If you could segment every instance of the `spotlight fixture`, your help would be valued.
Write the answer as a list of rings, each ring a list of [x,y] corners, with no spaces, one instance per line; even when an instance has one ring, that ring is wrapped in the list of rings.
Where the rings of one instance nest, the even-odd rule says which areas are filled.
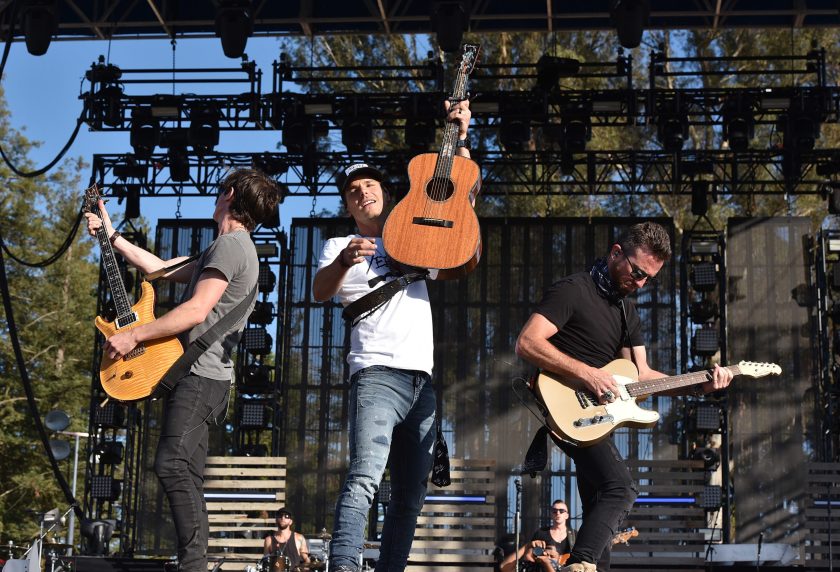
[[[720,454],[716,449],[708,447],[702,447],[697,449],[692,453],[692,457],[696,460],[704,461],[704,470],[709,471],[716,471],[720,465]]]
[[[705,216],[708,210],[708,206],[709,182],[702,180],[696,180],[691,183],[692,192],[691,197],[691,213],[695,216]]]
[[[170,146],[167,153],[171,180],[175,182],[185,182],[190,180],[190,170],[189,159],[186,147],[182,146]]]
[[[271,336],[269,335],[264,327],[246,327],[243,332],[242,342],[245,350],[255,355],[265,355],[271,352],[273,341]]]
[[[499,111],[499,139],[506,150],[511,151],[521,150],[532,139],[531,128],[531,115],[524,111],[533,103],[529,100],[521,98],[506,98],[500,102]]]
[[[464,31],[468,30],[469,18],[469,1],[443,1],[432,3],[431,22],[431,28],[435,32],[439,48],[445,52],[457,52],[460,47]]]
[[[694,263],[690,267],[690,280],[692,288],[696,291],[701,292],[709,292],[714,290],[717,285],[717,269],[716,264],[709,262]]]
[[[682,149],[685,141],[688,137],[688,122],[684,111],[678,110],[674,112],[669,112],[662,114],[658,117],[657,128],[658,139],[664,150],[669,153],[677,153]]]
[[[246,0],[222,0],[217,10],[215,21],[216,35],[220,38],[224,54],[230,58],[239,58],[243,57],[247,42],[253,31],[253,24],[250,11],[250,2]]]
[[[610,11],[611,20],[617,31],[620,46],[630,49],[639,47],[644,30],[648,25],[650,10],[649,0],[612,0]]]
[[[252,158],[252,163],[253,167],[272,177],[276,177],[284,174],[289,170],[289,165],[287,161],[279,156],[271,153],[266,152],[256,155]]]
[[[694,416],[695,424],[695,429],[702,431],[717,431],[721,429],[722,415],[722,411],[720,407],[714,404],[701,404],[696,407]]]
[[[716,510],[720,508],[722,503],[722,489],[720,485],[705,485],[702,492],[700,502],[701,507],[707,510]]]
[[[141,213],[140,208],[140,185],[135,183],[127,184],[124,186],[125,191],[125,205],[124,218],[129,219],[134,219],[139,218]]]
[[[692,345],[693,353],[700,357],[706,357],[714,355],[719,350],[719,337],[717,329],[713,327],[705,327],[696,330],[692,338]]]
[[[700,324],[711,321],[713,319],[718,315],[718,306],[716,302],[712,300],[704,298],[703,300],[697,301],[691,303],[689,309],[689,318],[696,324]]]
[[[103,87],[96,93],[95,98],[100,104],[101,117],[104,124],[113,127],[120,127],[123,123],[123,118],[124,108],[122,103],[123,89],[117,85],[108,85]]]
[[[94,423],[101,428],[120,428],[125,426],[125,408],[113,401],[109,401],[103,406],[99,406],[94,409]]]
[[[36,56],[44,55],[47,51],[58,26],[56,0],[29,0],[22,3],[21,12],[21,25],[27,49],[30,54]]]
[[[262,293],[269,293],[273,291],[276,284],[277,277],[276,276],[268,264],[260,264],[258,276],[258,290]]]
[[[578,60],[571,58],[563,58],[544,54],[538,60],[536,66],[536,87],[545,92],[552,92],[558,85],[559,80],[564,77],[571,77],[577,74],[580,70],[581,64]]]
[[[220,128],[219,127],[219,112],[214,106],[196,105],[190,109],[190,124],[187,136],[189,143],[197,154],[202,155],[213,150],[219,141]]]
[[[98,475],[91,477],[90,485],[90,494],[93,499],[114,502],[121,496],[121,488],[122,482],[108,475]]]
[[[143,159],[149,159],[160,141],[160,126],[158,120],[153,117],[150,108],[135,108],[131,113],[130,143],[137,157]]]
[[[754,138],[755,130],[754,104],[740,94],[727,99],[724,104],[722,113],[723,137],[728,143],[729,147],[733,152],[740,153],[748,150],[750,141]]]
[[[247,401],[241,404],[240,412],[239,427],[242,429],[264,429],[269,426],[270,416],[270,411],[262,401]]]
[[[346,119],[342,123],[341,131],[342,137],[342,142],[350,153],[362,153],[370,145],[372,137],[372,121],[370,117],[358,116]]]
[[[573,153],[577,153],[585,151],[587,142],[591,139],[592,133],[591,119],[589,115],[585,110],[579,109],[564,112],[561,116],[561,125],[563,133],[563,140],[562,147],[566,150]]]
[[[303,110],[303,106],[295,102],[287,106],[283,114],[282,129],[282,141],[288,151],[295,153],[302,153],[314,140],[314,131],[312,118],[306,116]]]
[[[274,304],[270,301],[256,301],[254,308],[248,319],[249,322],[254,324],[267,325],[271,323],[274,317]]]
[[[87,542],[83,552],[90,556],[103,556],[108,554],[108,546],[112,536],[116,527],[116,521],[112,519],[100,520],[83,519],[80,524],[80,532]]]
[[[122,443],[115,441],[102,441],[97,443],[94,452],[99,458],[99,462],[103,464],[116,465],[122,462],[124,451],[124,446]]]
[[[265,394],[273,392],[274,386],[272,379],[272,367],[265,364],[250,364],[245,370],[243,376],[239,378],[239,389],[240,393],[249,394]]]

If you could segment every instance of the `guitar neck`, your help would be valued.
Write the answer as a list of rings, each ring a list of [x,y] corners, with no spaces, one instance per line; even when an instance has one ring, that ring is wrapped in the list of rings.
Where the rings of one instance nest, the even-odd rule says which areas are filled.
[[[630,396],[636,397],[638,396],[647,395],[678,388],[701,384],[711,380],[713,370],[705,370],[703,371],[695,372],[662,378],[631,383],[625,386]],[[735,375],[741,374],[739,366],[727,366],[724,368],[730,371]]]
[[[126,316],[132,312],[131,307],[113,249],[106,231],[104,225],[96,231],[96,237],[101,249],[101,260],[109,285],[112,297],[118,317]]]
[[[456,152],[459,130],[459,125],[455,122],[447,122],[445,127],[440,151],[435,169],[435,176],[441,178],[448,179],[450,175]],[[460,101],[466,97],[467,72],[463,69],[459,69],[452,94],[449,102]]]

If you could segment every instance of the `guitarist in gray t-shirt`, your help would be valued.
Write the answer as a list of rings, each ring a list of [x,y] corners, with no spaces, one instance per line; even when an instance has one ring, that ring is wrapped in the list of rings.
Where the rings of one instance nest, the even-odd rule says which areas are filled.
[[[279,186],[270,178],[257,170],[243,169],[232,172],[220,184],[212,219],[218,224],[218,237],[198,259],[165,275],[169,279],[188,284],[183,302],[157,320],[124,328],[108,338],[103,347],[103,354],[113,360],[121,359],[142,343],[168,336],[178,336],[185,346],[210,328],[248,296],[257,283],[258,263],[255,248],[249,233],[274,213],[280,199]],[[179,571],[206,572],[208,522],[203,496],[203,475],[207,449],[209,424],[222,418],[227,405],[232,369],[230,356],[247,318],[243,317],[193,363],[189,373],[180,379],[166,397],[164,424],[155,459],[155,470],[168,497],[176,530]],[[91,213],[86,213],[88,230],[93,237],[100,228],[104,228],[115,251],[145,274],[175,265],[186,257],[165,261],[150,252],[130,243],[114,229],[103,202],[98,204],[101,217]]]

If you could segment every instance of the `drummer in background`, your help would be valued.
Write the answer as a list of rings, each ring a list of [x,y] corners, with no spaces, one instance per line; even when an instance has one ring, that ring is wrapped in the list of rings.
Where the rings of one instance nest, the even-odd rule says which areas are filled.
[[[276,514],[277,531],[266,536],[264,542],[264,554],[272,557],[272,563],[271,572],[276,572],[286,570],[294,570],[309,562],[309,549],[305,537],[301,534],[292,531],[293,520],[292,515],[287,509],[281,508]],[[294,541],[290,542],[293,537]]]

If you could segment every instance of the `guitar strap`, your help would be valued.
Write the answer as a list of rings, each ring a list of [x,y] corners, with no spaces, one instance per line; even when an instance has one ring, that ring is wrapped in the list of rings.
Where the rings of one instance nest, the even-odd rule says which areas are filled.
[[[238,305],[198,338],[191,343],[184,353],[173,364],[163,377],[158,385],[158,390],[163,389],[169,391],[173,389],[179,380],[189,374],[192,364],[226,332],[238,322],[246,313],[257,292],[257,285],[251,291]]]
[[[400,291],[412,283],[425,279],[429,276],[427,271],[406,274],[388,282],[383,286],[372,291],[353,302],[344,308],[342,315],[344,319],[352,322],[353,327],[360,321],[368,316],[381,307]]]
[[[628,323],[624,301],[624,299],[620,299],[618,302],[621,312],[623,333],[622,338],[624,346],[629,348],[630,352],[631,360],[638,370],[638,365],[636,361],[635,354],[629,335],[629,330]]]

